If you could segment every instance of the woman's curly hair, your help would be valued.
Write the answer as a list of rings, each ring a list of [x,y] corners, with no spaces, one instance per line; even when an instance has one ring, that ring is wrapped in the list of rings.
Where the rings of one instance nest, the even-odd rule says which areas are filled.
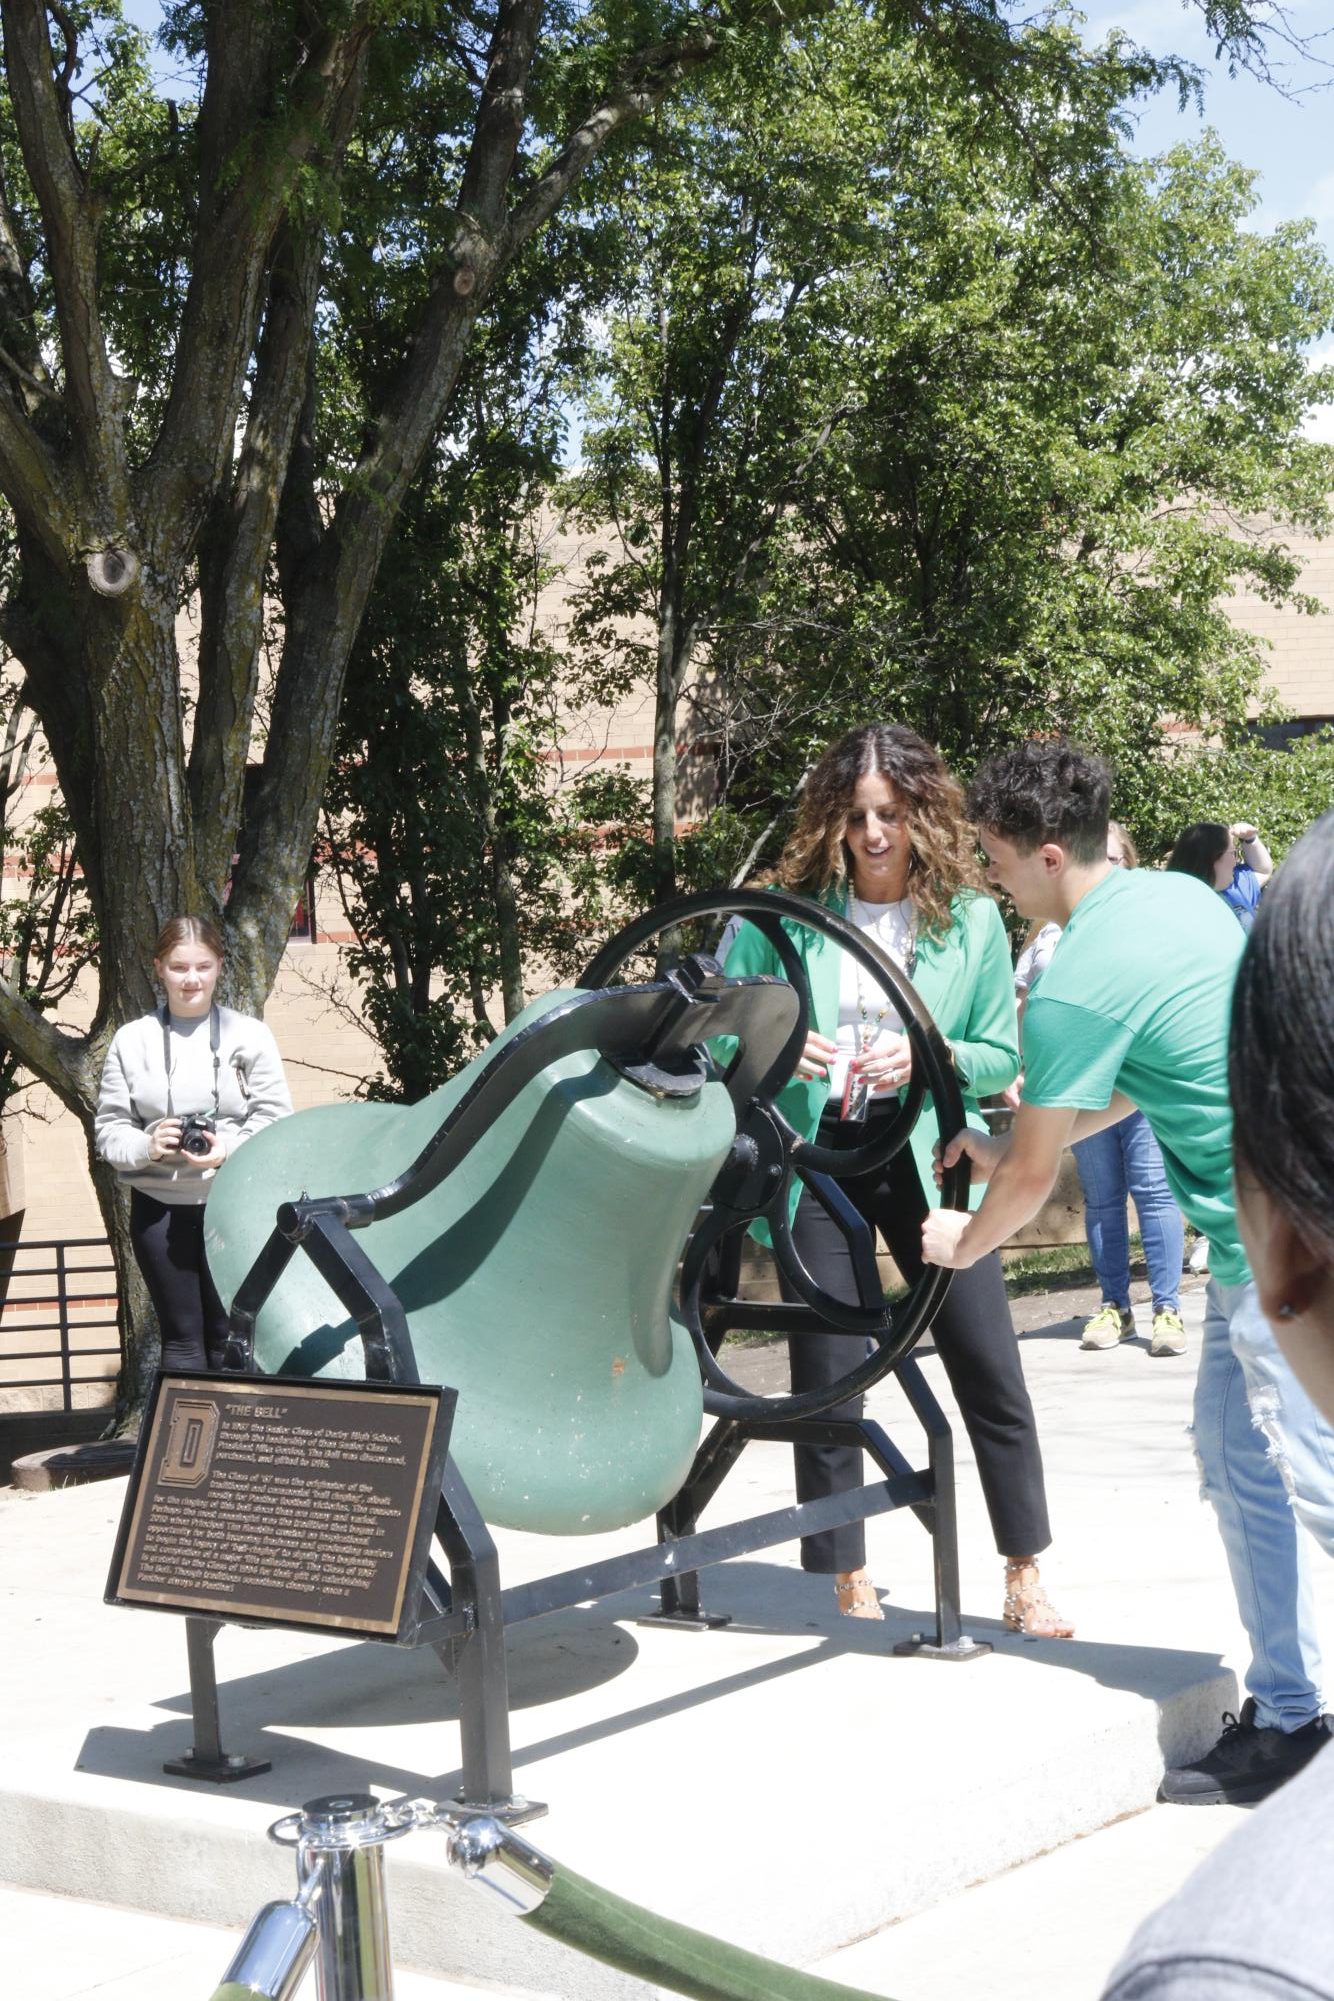
[[[987,893],[976,855],[974,830],[965,818],[962,789],[948,771],[938,752],[913,730],[901,725],[871,724],[850,732],[830,746],[808,773],[799,801],[795,825],[775,868],[762,881],[814,897],[848,881],[848,855],[844,835],[858,780],[875,773],[891,782],[903,807],[911,849],[908,888],[926,930],[941,935],[950,927],[952,899],[962,888]]]

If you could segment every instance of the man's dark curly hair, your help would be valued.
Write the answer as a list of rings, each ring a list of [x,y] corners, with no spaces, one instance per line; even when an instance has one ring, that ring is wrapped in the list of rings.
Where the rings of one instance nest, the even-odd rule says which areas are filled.
[[[1030,853],[1045,842],[1057,842],[1076,863],[1090,863],[1105,858],[1112,779],[1108,765],[1064,739],[1029,740],[988,760],[979,770],[967,794],[967,813],[978,827],[1012,842],[1021,853]]]

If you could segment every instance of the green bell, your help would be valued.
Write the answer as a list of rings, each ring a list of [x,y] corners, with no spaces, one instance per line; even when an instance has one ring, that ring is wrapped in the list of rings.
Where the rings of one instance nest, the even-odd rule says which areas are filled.
[[[701,1377],[690,1337],[670,1307],[676,1263],[694,1218],[735,1138],[732,1105],[721,1083],[709,1081],[693,1096],[659,1098],[588,1050],[554,1061],[527,1083],[455,1169],[421,1200],[358,1231],[358,1243],[393,1288],[406,1314],[421,1379],[459,1391],[450,1450],[484,1517],[493,1524],[553,1534],[595,1533],[649,1517],[680,1488],[697,1446],[702,1419]],[[221,1168],[205,1209],[205,1236],[211,1272],[227,1307],[271,1234],[278,1205],[302,1196],[370,1191],[391,1182],[419,1155],[486,1060],[481,1055],[440,1089],[412,1107],[342,1103],[305,1111],[263,1129]],[[294,1257],[260,1311],[255,1330],[256,1364],[268,1374],[362,1377],[365,1363],[357,1327],[307,1257]],[[572,996],[564,989],[535,1002],[503,1032],[503,1041]]]

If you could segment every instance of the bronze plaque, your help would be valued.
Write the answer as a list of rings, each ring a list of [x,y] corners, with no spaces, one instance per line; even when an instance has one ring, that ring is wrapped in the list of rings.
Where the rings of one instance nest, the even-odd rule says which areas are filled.
[[[125,1503],[106,1595],[108,1602],[145,1605],[223,1619],[254,1620],[412,1642],[422,1614],[422,1591],[456,1393],[440,1388],[179,1373],[159,1376]]]

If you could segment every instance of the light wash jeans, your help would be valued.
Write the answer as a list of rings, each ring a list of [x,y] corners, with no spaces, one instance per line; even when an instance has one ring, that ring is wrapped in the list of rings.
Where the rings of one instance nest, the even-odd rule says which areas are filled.
[[[1257,1725],[1294,1731],[1322,1713],[1321,1668],[1304,1524],[1328,1554],[1334,1554],[1334,1434],[1295,1379],[1260,1308],[1254,1284],[1226,1286],[1211,1278],[1207,1292],[1201,1356],[1195,1396],[1194,1433],[1204,1493],[1215,1509],[1242,1620],[1253,1650],[1245,1686],[1255,1701]]]
[[[1086,1230],[1093,1266],[1104,1302],[1124,1307],[1130,1304],[1129,1238],[1126,1209],[1127,1195],[1134,1197],[1155,1311],[1178,1308],[1184,1246],[1182,1217],[1168,1184],[1159,1145],[1143,1113],[1138,1112],[1074,1144],[1073,1149],[1085,1200]]]

